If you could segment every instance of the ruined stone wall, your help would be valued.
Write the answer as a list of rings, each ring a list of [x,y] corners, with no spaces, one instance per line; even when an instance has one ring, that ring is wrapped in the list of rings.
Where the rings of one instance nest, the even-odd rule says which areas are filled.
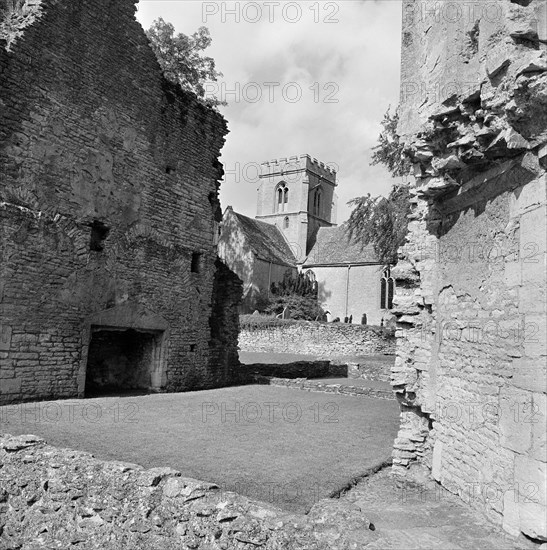
[[[144,548],[152,550],[173,550],[183,548],[212,548],[242,550],[252,548],[275,549],[329,550],[335,548],[354,548],[358,542],[375,540],[369,527],[370,523],[356,505],[335,499],[320,499],[306,515],[293,514],[269,504],[254,501],[230,491],[221,491],[217,485],[183,477],[181,473],[169,468],[145,469],[135,464],[97,460],[88,453],[52,447],[36,436],[12,436],[0,434],[0,547],[5,548],[24,548],[37,547],[68,548],[75,546],[88,549],[121,548]]]
[[[398,316],[397,357],[391,380],[401,404],[401,429],[395,442],[394,465],[400,472],[416,463],[430,468],[435,479],[473,505],[481,508],[513,535],[523,532],[534,539],[547,540],[546,511],[547,460],[546,423],[546,216],[547,66],[546,3],[542,0],[456,3],[408,0],[404,2],[400,128],[416,178],[407,245],[401,251],[401,260],[394,271],[397,287],[394,313]]]
[[[0,42],[0,182],[0,309],[0,403],[52,397],[72,397],[84,393],[87,352],[93,325],[161,332],[148,385],[155,390],[182,390],[226,383],[224,368],[213,372],[211,358],[220,356],[210,332],[216,255],[215,245],[219,218],[218,183],[223,171],[217,159],[227,131],[224,118],[164,79],[143,30],[135,18],[134,0],[88,2],[61,0],[41,0],[1,29]],[[226,360],[234,352],[228,345]]]
[[[213,290],[213,298],[212,313],[210,317],[210,330],[211,338],[210,345],[209,370],[207,383],[210,388],[219,385],[224,385],[228,382],[236,382],[238,374],[235,370],[239,365],[238,353],[239,317],[239,311],[242,293],[242,283],[238,276],[227,267],[221,260],[217,258]]]
[[[243,325],[239,337],[239,347],[241,351],[250,352],[303,354],[315,355],[321,358],[331,358],[343,356],[354,356],[395,353],[395,342],[391,332],[386,329],[340,323],[325,323],[302,321],[287,321],[276,322],[269,325],[262,323],[253,326],[252,321]]]

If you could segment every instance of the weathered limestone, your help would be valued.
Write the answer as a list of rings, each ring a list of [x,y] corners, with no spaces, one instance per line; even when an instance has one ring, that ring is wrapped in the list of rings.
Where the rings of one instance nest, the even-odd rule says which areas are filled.
[[[323,382],[320,380],[309,380],[305,378],[284,378],[255,375],[253,380],[257,383],[285,387],[291,389],[297,389],[306,391],[330,393],[355,397],[380,398],[378,399],[396,400],[395,395],[389,388],[383,388],[369,387],[362,385],[356,385],[348,381],[348,383],[335,383]]]
[[[336,171],[330,166],[306,154],[276,159],[262,163],[258,190],[257,211],[257,219],[277,226],[287,240],[298,263],[302,263],[310,252],[315,241],[315,235],[320,227],[330,227],[336,224],[336,208],[332,208],[336,201]],[[280,191],[282,198],[280,202]]]
[[[170,468],[145,469],[135,464],[102,461],[94,458],[88,453],[52,447],[36,436],[18,436],[0,435],[0,546],[6,549],[47,547],[66,548],[77,546],[88,549],[143,548],[154,550],[194,549],[241,550],[249,548],[319,550],[346,550],[364,546],[378,538],[372,531],[363,509],[355,504],[334,499],[319,500],[307,515],[292,514],[266,503],[257,502],[232,492],[222,491],[214,484],[182,477],[180,473]]]
[[[521,532],[534,539],[547,541],[546,475],[547,449],[545,441],[546,419],[546,219],[545,144],[547,140],[547,75],[545,30],[546,4],[544,0],[491,2],[489,12],[481,2],[447,15],[444,3],[408,1],[404,3],[401,112],[400,126],[416,176],[413,211],[407,245],[403,248],[397,274],[397,294],[394,313],[398,316],[397,356],[391,379],[401,405],[401,427],[394,451],[394,466],[401,473],[414,464],[425,465],[442,485],[484,511],[514,536]]]
[[[230,363],[237,363],[237,303],[240,283],[226,274],[216,262],[216,242],[220,212],[217,189],[223,171],[218,159],[227,129],[223,117],[164,79],[141,25],[135,20],[135,0],[83,2],[64,0],[32,0],[0,27],[0,403],[83,395],[91,378],[100,388],[119,376],[109,376],[105,355],[90,342],[101,340],[119,364],[136,362],[142,372],[129,383],[153,391],[185,390],[230,383]],[[138,358],[124,352],[124,344],[140,341],[142,349]],[[97,365],[93,376],[86,376],[89,364]]]
[[[325,359],[343,356],[360,356],[376,354],[390,354],[394,352],[395,344],[392,331],[386,328],[340,323],[326,323],[307,321],[274,321],[269,324],[260,321],[254,324],[253,316],[249,316],[242,324],[239,340],[240,351],[253,352],[288,353],[314,355]]]

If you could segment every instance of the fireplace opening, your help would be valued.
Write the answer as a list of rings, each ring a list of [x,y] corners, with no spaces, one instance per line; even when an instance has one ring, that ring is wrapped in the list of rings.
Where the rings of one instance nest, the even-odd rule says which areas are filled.
[[[85,391],[86,397],[106,394],[135,393],[145,393],[159,390],[158,375],[158,369],[160,361],[161,341],[162,332],[146,331],[140,331],[132,329],[113,329],[105,327],[92,327],[91,338],[88,351]]]

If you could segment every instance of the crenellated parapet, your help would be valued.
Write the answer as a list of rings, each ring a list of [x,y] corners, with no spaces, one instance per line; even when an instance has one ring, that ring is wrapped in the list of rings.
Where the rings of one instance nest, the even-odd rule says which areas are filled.
[[[287,157],[282,157],[261,163],[262,168],[260,178],[270,178],[307,171],[311,172],[322,179],[336,186],[337,165],[334,163],[325,163],[306,154]]]

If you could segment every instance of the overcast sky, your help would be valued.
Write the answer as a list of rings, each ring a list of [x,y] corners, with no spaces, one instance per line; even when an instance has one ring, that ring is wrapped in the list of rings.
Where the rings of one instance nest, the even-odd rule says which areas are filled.
[[[388,106],[396,107],[399,95],[401,0],[356,0],[300,2],[283,1],[261,2],[217,2],[178,0],[140,0],[138,17],[144,28],[148,28],[155,18],[162,17],[173,24],[177,32],[191,34],[203,25],[209,28],[213,42],[205,53],[215,59],[217,68],[224,76],[216,85],[217,95],[224,96],[230,105],[221,108],[230,129],[221,159],[227,173],[221,188],[222,208],[232,205],[236,211],[252,217],[256,214],[257,165],[266,160],[306,153],[338,168],[338,222],[343,222],[349,215],[348,199],[366,194],[387,194],[393,180],[382,166],[369,166],[371,152],[381,128],[380,122]]]

